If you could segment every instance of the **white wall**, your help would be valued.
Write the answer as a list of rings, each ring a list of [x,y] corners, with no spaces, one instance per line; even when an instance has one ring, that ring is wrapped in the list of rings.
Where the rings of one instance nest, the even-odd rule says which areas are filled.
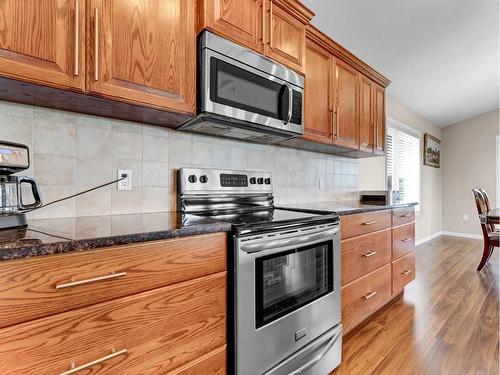
[[[133,191],[117,191],[116,187],[112,186],[36,211],[32,215],[37,218],[87,216],[176,210],[176,169],[187,166],[272,171],[275,178],[275,199],[278,204],[328,201],[357,197],[358,175],[358,160],[281,147],[254,144],[178,132],[173,130],[141,124],[5,102],[0,102],[0,140],[23,143],[30,147],[32,162],[31,169],[21,174],[35,177],[40,184],[44,200],[48,202],[115,179],[119,168],[132,170]],[[320,178],[324,188],[320,189]]]
[[[495,110],[453,125],[448,126],[443,129],[442,157],[443,179],[443,231],[458,233],[481,235],[481,231],[476,208],[471,190],[475,188],[482,188],[486,190],[489,196],[491,204],[496,208],[499,204],[499,198],[496,193],[497,177],[499,173],[496,157],[497,138],[499,134],[499,111]],[[464,220],[464,215],[468,215],[468,220]]]
[[[417,213],[416,222],[416,240],[420,241],[441,231],[441,169],[425,166],[421,163],[421,170],[420,187],[421,191],[420,212]],[[440,139],[442,138],[442,130],[428,121],[418,115],[403,105],[393,98],[388,96],[386,106],[386,115],[400,122],[421,132],[421,144],[423,149],[423,137],[425,133],[429,133]],[[360,159],[358,171],[359,173],[359,190],[370,190],[375,189],[382,190],[386,190],[385,167],[385,157],[379,157],[368,159]]]

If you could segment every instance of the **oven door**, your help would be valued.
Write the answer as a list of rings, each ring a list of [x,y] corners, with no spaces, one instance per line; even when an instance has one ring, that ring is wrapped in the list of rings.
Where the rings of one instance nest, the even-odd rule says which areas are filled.
[[[209,49],[203,49],[201,59],[201,78],[199,91],[201,96],[200,107],[200,113],[212,113],[234,119],[301,134],[303,133],[302,119],[303,95],[303,89],[272,75]],[[269,64],[267,58],[265,63]]]
[[[235,287],[236,369],[237,375],[252,375],[264,373],[315,340],[340,323],[340,259],[339,228],[337,224],[324,227],[312,227],[280,234],[270,234],[236,239],[236,283]],[[332,363],[332,370],[337,364]]]

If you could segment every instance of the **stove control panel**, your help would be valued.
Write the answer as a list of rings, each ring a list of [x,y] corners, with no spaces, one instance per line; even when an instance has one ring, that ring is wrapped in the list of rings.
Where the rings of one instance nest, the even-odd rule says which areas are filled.
[[[178,173],[180,194],[198,193],[202,191],[208,191],[212,193],[217,192],[256,193],[254,192],[269,193],[273,192],[272,186],[273,180],[271,172],[259,172],[210,169],[181,168]]]

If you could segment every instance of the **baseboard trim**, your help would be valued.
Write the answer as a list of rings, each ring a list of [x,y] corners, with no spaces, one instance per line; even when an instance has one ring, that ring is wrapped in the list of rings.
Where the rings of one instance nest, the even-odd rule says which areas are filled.
[[[444,235],[459,237],[465,238],[476,239],[483,239],[483,236],[478,234],[464,233],[456,232],[442,231],[441,234]]]
[[[415,246],[418,246],[427,242],[435,238],[440,236],[443,233],[440,231],[438,232],[436,232],[430,235],[418,240],[415,242]]]

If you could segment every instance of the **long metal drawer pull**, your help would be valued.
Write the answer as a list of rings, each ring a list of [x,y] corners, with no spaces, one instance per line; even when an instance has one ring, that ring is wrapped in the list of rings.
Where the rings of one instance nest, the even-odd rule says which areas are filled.
[[[378,292],[377,291],[373,291],[364,296],[365,300],[367,300],[375,296]]]
[[[312,367],[318,363],[332,348],[340,336],[340,335],[342,331],[340,329],[331,339],[325,349],[320,353],[312,359],[300,367],[293,371],[290,375],[300,375],[306,370]]]
[[[366,222],[363,222],[362,225],[372,225],[377,223],[377,221],[370,221]]]
[[[367,258],[372,256],[378,253],[376,252],[378,251],[373,251],[369,252],[365,254],[362,255]]]
[[[75,0],[74,7],[75,5],[74,18],[74,25],[75,29],[74,36],[74,75],[77,76],[79,75],[79,39],[80,41],[79,32],[79,10],[80,6],[79,4],[79,0]]]
[[[412,215],[408,213],[407,214],[403,214],[399,216],[402,218],[410,217]]]
[[[97,81],[99,80],[99,15],[98,11],[99,12],[98,8],[94,8],[94,80]]]
[[[58,289],[62,289],[76,286],[86,284],[113,279],[126,276],[128,272],[123,272],[115,273],[113,272],[109,274],[88,279],[76,280],[66,283],[61,284],[57,284],[55,288]]]
[[[242,244],[240,247],[241,250],[250,253],[283,247],[292,244],[297,245],[309,242],[314,240],[324,238],[335,234],[338,232],[338,228],[314,234],[301,236],[299,237],[294,237],[286,239],[255,243],[253,244]]]
[[[70,375],[98,364],[104,362],[113,358],[127,353],[128,351],[127,349],[123,349],[118,351],[116,351],[113,349],[111,354],[87,363],[77,367],[74,367],[69,370],[59,374],[60,375]]]
[[[414,270],[411,269],[407,270],[403,272],[402,271],[402,275],[406,275],[405,276],[412,273],[413,271]]]
[[[400,241],[404,242],[407,242],[411,241],[411,238],[405,238]]]

